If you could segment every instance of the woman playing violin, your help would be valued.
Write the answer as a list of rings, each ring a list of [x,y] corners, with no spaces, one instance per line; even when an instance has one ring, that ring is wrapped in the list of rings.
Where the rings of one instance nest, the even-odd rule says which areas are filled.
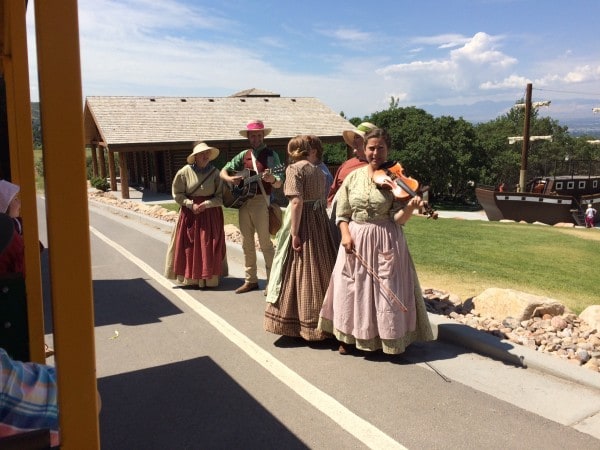
[[[386,163],[391,142],[389,134],[383,129],[375,129],[365,135],[365,154],[368,164],[350,173],[344,181],[340,189],[336,215],[341,234],[341,244],[320,315],[319,328],[334,335],[340,342],[340,354],[348,353],[354,344],[359,350],[372,351],[382,349],[385,354],[401,354],[411,342],[432,340],[433,337],[415,268],[403,232],[402,227],[424,202],[418,195],[405,200],[397,198],[390,189],[384,189],[374,181],[374,174]]]

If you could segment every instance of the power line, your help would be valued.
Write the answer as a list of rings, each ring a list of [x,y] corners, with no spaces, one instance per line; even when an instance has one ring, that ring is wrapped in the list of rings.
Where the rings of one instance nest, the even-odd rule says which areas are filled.
[[[558,90],[539,88],[534,88],[535,90],[542,91],[559,93],[570,94],[574,94],[588,96],[596,96],[600,97],[600,93],[579,92],[577,91],[568,91]]]

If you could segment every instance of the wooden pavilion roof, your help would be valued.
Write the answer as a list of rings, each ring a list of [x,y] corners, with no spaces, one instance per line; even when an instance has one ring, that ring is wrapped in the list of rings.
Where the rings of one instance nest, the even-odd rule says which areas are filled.
[[[342,131],[355,128],[351,123],[317,99],[310,97],[282,97],[271,92],[249,89],[227,97],[175,97],[91,96],[86,98],[84,114],[85,136],[86,145],[100,143],[112,150],[126,151],[141,147],[149,149],[167,144],[187,143],[199,140],[217,142],[246,141],[239,133],[251,119],[262,119],[266,126],[272,130],[267,139],[288,139],[299,134],[315,134],[325,142],[342,142]]]

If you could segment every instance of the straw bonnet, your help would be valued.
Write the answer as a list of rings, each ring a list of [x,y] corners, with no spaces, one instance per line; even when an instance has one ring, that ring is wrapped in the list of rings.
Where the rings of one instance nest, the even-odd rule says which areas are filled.
[[[246,129],[240,131],[239,134],[247,138],[248,136],[248,132],[251,131],[262,131],[264,132],[264,136],[266,136],[271,132],[271,128],[266,128],[264,127],[264,123],[260,120],[252,120],[246,125]]]
[[[217,158],[219,154],[219,150],[217,148],[208,146],[206,143],[202,142],[194,146],[192,153],[187,157],[188,164],[193,164],[195,161],[195,155],[202,152],[206,151],[210,151],[209,160],[211,161]]]
[[[6,214],[0,213],[0,253],[4,252],[9,246],[12,241],[14,234],[14,219]]]
[[[363,122],[357,126],[355,130],[347,130],[343,131],[343,139],[350,147],[354,147],[354,138],[356,134],[363,138],[369,132],[378,127],[373,124],[368,122]]]
[[[20,190],[19,186],[5,180],[0,180],[0,213],[6,213],[10,204]]]

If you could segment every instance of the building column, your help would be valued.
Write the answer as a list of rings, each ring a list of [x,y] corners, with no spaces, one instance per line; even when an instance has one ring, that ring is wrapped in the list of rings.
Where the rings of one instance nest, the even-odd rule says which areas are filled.
[[[109,150],[108,153],[109,167],[110,185],[111,191],[116,192],[117,188],[117,182],[115,170],[115,167],[114,152],[113,152]]]
[[[99,176],[104,179],[106,179],[106,165],[104,151],[104,147],[100,147],[99,158]]]
[[[92,144],[91,151],[92,172],[92,178],[98,177],[98,167],[97,154],[97,150],[98,146],[96,144]]]
[[[119,152],[119,165],[120,169],[121,189],[121,195],[122,199],[130,199],[129,190],[129,184],[127,163],[126,154],[122,152]]]

